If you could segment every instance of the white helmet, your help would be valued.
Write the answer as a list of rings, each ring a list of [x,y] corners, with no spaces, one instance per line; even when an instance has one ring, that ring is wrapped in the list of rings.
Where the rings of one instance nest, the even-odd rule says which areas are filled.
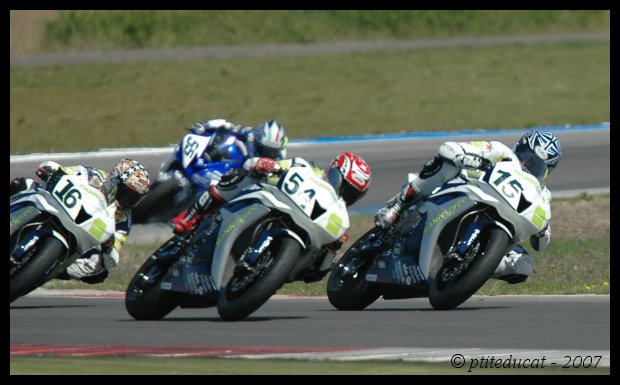
[[[257,133],[255,141],[256,145],[256,149],[260,157],[261,156],[276,159],[280,154],[284,154],[288,141],[284,128],[274,120],[270,120],[260,124],[257,128]]]

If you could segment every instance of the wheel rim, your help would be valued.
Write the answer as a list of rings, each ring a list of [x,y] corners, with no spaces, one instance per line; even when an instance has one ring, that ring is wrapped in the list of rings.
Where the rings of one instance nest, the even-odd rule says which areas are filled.
[[[252,288],[253,285],[264,275],[275,260],[271,250],[269,250],[260,258],[254,266],[250,266],[241,262],[235,268],[235,273],[231,279],[226,291],[226,296],[229,300],[233,300],[239,297]],[[237,274],[241,272],[241,276]]]

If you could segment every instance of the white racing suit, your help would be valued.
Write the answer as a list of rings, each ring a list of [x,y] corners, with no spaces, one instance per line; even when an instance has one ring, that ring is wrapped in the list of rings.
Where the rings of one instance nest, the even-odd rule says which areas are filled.
[[[77,280],[92,284],[103,282],[107,277],[110,270],[118,265],[120,257],[119,252],[127,238],[131,225],[131,214],[130,210],[124,210],[117,208],[115,215],[115,232],[108,242],[89,250],[79,257],[74,263],[67,267],[65,278]],[[98,170],[90,167],[78,166],[64,168],[70,171],[75,175],[82,176],[87,179],[90,185],[97,188],[101,188],[102,182],[106,177],[106,173],[102,170]]]
[[[429,195],[438,187],[457,176],[463,168],[479,168],[486,162],[493,164],[499,161],[512,158],[517,156],[507,146],[500,142],[494,141],[474,141],[470,142],[447,142],[441,145],[436,156],[425,164],[419,175],[404,185],[402,191],[388,202],[387,206],[378,211],[374,222],[379,226],[385,228],[391,225],[405,208],[413,204],[422,198]],[[506,280],[510,284],[522,282],[533,272],[533,259],[522,246],[518,245],[505,256],[491,278]],[[543,231],[530,237],[530,244],[536,251],[542,251],[549,243],[551,234],[549,225]],[[543,187],[543,196],[550,201],[551,195],[548,189]]]

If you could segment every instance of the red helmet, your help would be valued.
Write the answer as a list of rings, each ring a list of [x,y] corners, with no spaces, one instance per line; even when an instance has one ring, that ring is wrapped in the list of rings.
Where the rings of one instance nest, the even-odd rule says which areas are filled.
[[[365,195],[368,190],[371,179],[371,169],[363,158],[355,154],[346,152],[337,156],[329,165],[326,171],[326,180],[333,186],[336,191],[343,199],[348,207]]]

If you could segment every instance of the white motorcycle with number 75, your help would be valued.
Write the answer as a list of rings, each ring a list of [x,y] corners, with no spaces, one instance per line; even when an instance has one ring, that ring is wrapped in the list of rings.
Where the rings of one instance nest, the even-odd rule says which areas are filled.
[[[341,310],[362,310],[381,296],[385,299],[427,297],[434,309],[452,309],[464,302],[480,289],[491,276],[506,253],[519,243],[544,229],[550,218],[550,203],[543,197],[541,180],[547,175],[547,167],[544,161],[534,154],[523,154],[522,159],[515,158],[498,162],[493,166],[489,165],[483,170],[463,169],[461,173],[412,206],[389,228],[374,227],[354,243],[334,266],[328,280],[327,294],[331,304]]]
[[[68,174],[51,178],[45,186],[34,183],[31,187],[10,197],[10,298],[11,302],[41,286],[48,281],[54,278],[86,251],[103,243],[111,237],[115,229],[115,220],[116,202],[108,205],[104,196],[99,190],[89,185],[87,181],[79,176]]]

